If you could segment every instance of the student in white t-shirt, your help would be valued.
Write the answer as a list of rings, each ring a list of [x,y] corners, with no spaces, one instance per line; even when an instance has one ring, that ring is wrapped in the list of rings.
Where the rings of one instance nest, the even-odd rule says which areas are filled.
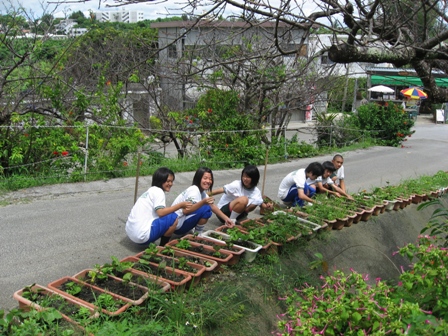
[[[165,167],[156,170],[152,179],[152,186],[144,193],[140,197],[134,205],[128,217],[125,228],[127,236],[134,242],[139,244],[146,245],[155,241],[160,238],[160,245],[163,246],[168,242],[175,229],[178,222],[178,216],[175,211],[181,209],[189,209],[191,202],[182,202],[170,207],[166,207],[166,201],[165,192],[169,192],[174,182],[175,177],[173,171]]]
[[[194,227],[196,233],[202,234],[206,223],[213,213],[224,219],[226,225],[233,226],[234,224],[214,203],[214,198],[207,195],[207,191],[212,190],[213,184],[213,173],[209,168],[203,167],[197,170],[194,176],[192,185],[180,194],[174,201],[172,206],[176,206],[178,204],[186,201],[192,203],[192,206],[187,209],[180,209],[176,211],[177,215],[179,216],[177,226],[174,232],[175,235],[184,235],[191,231]]]
[[[336,154],[333,158],[332,162],[336,169],[336,170],[331,176],[332,179],[335,185],[342,189],[346,194],[346,189],[345,182],[344,169],[343,164],[344,160],[341,154]]]
[[[315,194],[316,191],[315,186],[312,185],[317,178],[323,174],[323,168],[321,163],[317,162],[314,162],[309,164],[306,168],[299,169],[290,173],[281,181],[278,192],[278,196],[287,206],[304,206],[306,202],[314,203],[315,202],[312,198]]]
[[[211,196],[219,194],[223,194],[218,203],[218,208],[232,220],[238,222],[247,218],[249,212],[253,211],[258,205],[262,208],[268,209],[272,208],[272,204],[268,203],[263,203],[263,198],[261,192],[257,187],[260,177],[259,169],[253,165],[247,165],[242,171],[240,180],[236,180],[217,189],[209,193]],[[221,217],[217,216],[220,221],[225,222]]]
[[[352,196],[346,193],[339,187],[335,184],[331,177],[331,176],[336,170],[335,166],[334,166],[333,162],[329,161],[325,161],[322,165],[324,169],[323,174],[316,179],[315,183],[317,192],[322,193],[326,193],[329,195],[333,195],[337,197],[345,197],[349,199],[353,199]]]

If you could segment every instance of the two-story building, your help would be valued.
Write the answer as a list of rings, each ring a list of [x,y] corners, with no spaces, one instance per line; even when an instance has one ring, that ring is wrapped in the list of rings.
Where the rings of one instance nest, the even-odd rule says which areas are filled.
[[[301,57],[307,58],[307,40],[304,36],[304,31],[284,23],[273,22],[249,23],[241,21],[206,20],[198,21],[177,21],[152,23],[150,27],[158,29],[159,55],[158,53],[159,77],[162,102],[174,110],[181,110],[192,106],[202,92],[200,86],[191,80],[193,73],[201,77],[204,81],[216,71],[216,63],[225,64],[224,68],[231,71],[237,67],[248,69],[251,62],[262,62],[263,55],[274,55],[276,47],[273,41],[277,41],[279,45],[285,53],[279,62],[288,66],[291,61]],[[214,81],[214,87],[226,88],[228,84]],[[245,56],[249,50],[250,52],[250,59]]]

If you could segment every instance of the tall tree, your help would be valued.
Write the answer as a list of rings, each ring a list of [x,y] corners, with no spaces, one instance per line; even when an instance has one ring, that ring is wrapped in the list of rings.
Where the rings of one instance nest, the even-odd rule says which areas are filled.
[[[275,3],[265,2],[255,2],[248,0],[213,0],[197,18],[213,15],[217,17],[226,11],[229,5],[240,10],[242,20],[261,18],[287,23],[308,31],[318,26],[326,29],[339,36],[344,35],[345,39],[335,39],[333,44],[329,49],[329,56],[332,61],[339,63],[363,62],[376,64],[388,62],[398,67],[409,66],[415,69],[429,95],[429,102],[448,102],[448,89],[437,87],[432,70],[438,69],[448,73],[448,50],[444,43],[448,38],[448,17],[446,13],[448,3],[443,0],[427,0],[418,2],[410,0],[362,0],[356,1],[334,0],[315,0],[311,2],[305,2],[281,0]],[[200,1],[194,0],[187,3],[184,9],[189,15],[202,9]],[[121,6],[134,2],[130,0],[114,0],[112,5]],[[111,6],[104,0],[100,0],[99,4]]]

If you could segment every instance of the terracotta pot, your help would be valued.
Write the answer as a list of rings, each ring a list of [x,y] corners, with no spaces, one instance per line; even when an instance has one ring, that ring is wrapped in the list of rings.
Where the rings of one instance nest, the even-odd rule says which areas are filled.
[[[373,211],[373,216],[378,216],[381,212],[382,210],[385,206],[385,204],[380,204],[382,205],[376,205]]]
[[[381,209],[380,213],[384,213],[386,211],[386,207],[387,207],[389,202],[386,200],[381,201],[383,202],[383,207]]]
[[[332,230],[334,225],[336,222],[336,220],[330,220],[332,221],[326,220],[323,221],[327,224],[327,228],[325,229],[330,230]]]
[[[230,252],[226,251],[219,250],[219,252],[224,256],[222,257],[214,256],[209,254],[177,248],[175,245],[180,241],[176,239],[177,240],[171,240],[167,245],[172,247],[173,249],[181,251],[186,251],[191,254],[216,261],[218,264],[217,270],[219,270],[222,264],[223,265],[227,265],[230,260],[234,257],[234,254]],[[193,246],[191,247],[197,247],[195,248],[202,246],[203,250],[209,253],[213,254],[214,250],[213,247],[201,244],[192,241],[189,243]]]
[[[187,239],[193,242],[200,243],[204,241],[213,243],[215,245],[220,245],[224,247],[219,251],[224,250],[222,251],[229,252],[233,254],[233,259],[232,257],[226,265],[231,266],[237,264],[245,251],[243,248],[234,245],[231,250],[227,247],[225,242],[221,241],[217,241],[204,236],[200,237],[191,235],[187,235],[183,237],[183,239]],[[247,231],[240,229],[242,232],[247,233]]]
[[[355,218],[358,216],[355,212],[354,214],[348,215],[347,218],[347,222],[345,224],[346,227],[350,227],[354,222]]]
[[[196,261],[194,261],[194,262],[204,266],[205,270],[203,274],[202,273],[202,278],[206,278],[210,276],[214,270],[215,271],[217,269],[218,265],[217,261],[205,258],[192,254],[187,251],[185,251],[173,250],[173,254],[171,255],[170,253],[170,256],[179,257],[191,258]],[[161,253],[165,247],[159,246],[158,247],[159,251],[158,255],[165,256],[167,255]]]
[[[400,199],[396,199],[394,204],[393,206],[393,210],[396,211],[400,210],[401,209],[402,203],[403,201]]]
[[[175,266],[169,261],[178,261],[178,258],[176,258],[168,256],[159,255],[157,256],[162,257],[169,260],[166,264],[172,269],[175,269],[190,275],[192,278],[194,284],[198,284],[202,276],[205,271],[205,266],[202,265],[189,262],[186,263],[189,267],[196,270],[196,272],[193,272],[182,269],[177,268],[171,266]],[[143,251],[135,256],[135,257],[145,259],[141,257],[147,252]],[[159,265],[159,263],[153,262],[151,263],[158,265]]]
[[[336,221],[333,225],[333,230],[342,230],[345,225],[348,221],[348,218],[346,217],[341,219],[336,219]]]
[[[142,275],[143,276],[149,276],[158,278],[165,282],[169,283],[172,289],[183,290],[185,287],[192,279],[191,275],[190,275],[185,272],[175,269],[170,268],[172,267],[166,267],[165,269],[168,274],[175,274],[183,279],[179,281],[168,279],[160,275],[146,272],[142,270],[137,269],[133,267],[132,270],[133,273]],[[121,260],[122,261],[129,261],[135,263],[139,262],[140,259],[135,257],[128,257]],[[154,263],[148,263],[153,266],[158,267],[158,265]]]
[[[90,318],[95,318],[99,317],[99,313],[91,307],[83,304],[66,296],[61,295],[55,291],[40,285],[36,284],[30,287],[31,291],[36,293],[38,292],[45,296],[52,297],[50,296],[55,296],[71,305],[88,309],[90,313]],[[39,311],[43,311],[49,307],[43,307],[37,303],[30,300],[24,297],[24,292],[28,290],[26,287],[16,291],[13,295],[14,299],[18,301],[20,309],[24,311],[28,311],[32,309]],[[64,313],[60,312],[64,320],[65,320],[73,325],[78,329],[84,333],[85,333],[85,329],[76,321]]]
[[[73,277],[67,276],[56,280],[48,284],[48,288],[56,292],[65,297],[67,297],[93,309],[97,309],[101,308],[101,311],[106,314],[112,316],[116,316],[120,314],[130,307],[132,305],[128,302],[124,302],[121,298],[114,294],[103,290],[95,286],[90,285],[83,282]],[[76,296],[70,294],[63,290],[62,287],[65,283],[70,283],[68,282],[73,282],[79,284],[84,290],[91,291],[96,295],[93,296],[97,297],[102,294],[106,293],[112,297],[117,304],[117,310],[109,310],[100,307],[96,305],[96,302],[89,302],[82,299]]]
[[[98,284],[94,284],[94,286],[100,288],[105,291],[111,292],[117,295],[121,299],[134,305],[139,305],[144,302],[148,296],[148,288],[140,285],[129,282],[129,285],[139,289],[143,294],[143,295],[137,298],[131,298],[123,296],[119,293],[116,293],[110,290],[112,289],[102,287]],[[88,274],[92,269],[86,269],[72,276],[82,282],[90,284]],[[110,281],[114,281],[123,284],[123,279],[110,275],[106,275]]]
[[[373,214],[373,209],[365,209],[364,212],[361,217],[361,221],[368,221]]]

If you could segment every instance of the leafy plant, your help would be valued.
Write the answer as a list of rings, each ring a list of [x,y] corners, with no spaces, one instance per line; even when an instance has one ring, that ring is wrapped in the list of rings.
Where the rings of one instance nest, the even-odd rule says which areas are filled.
[[[181,249],[187,249],[191,248],[191,244],[189,240],[185,239],[181,239],[175,246]]]
[[[78,283],[73,281],[70,281],[65,283],[66,292],[71,295],[76,296],[82,291],[82,287],[81,284]]]

